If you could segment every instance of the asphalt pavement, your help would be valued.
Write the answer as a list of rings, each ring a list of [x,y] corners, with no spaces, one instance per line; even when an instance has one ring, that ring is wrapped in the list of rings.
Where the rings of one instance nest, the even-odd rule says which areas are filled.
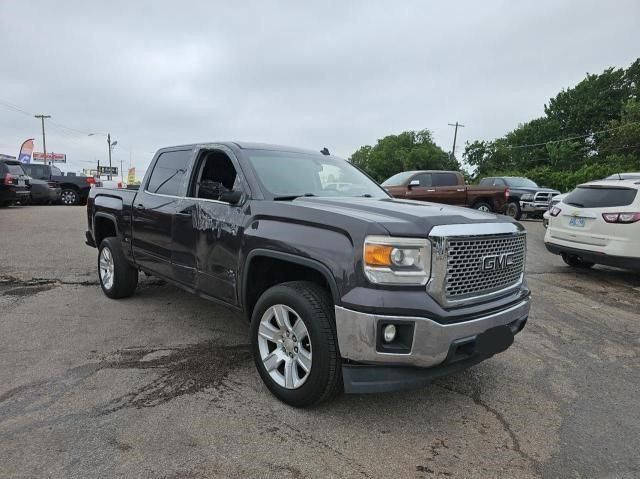
[[[268,393],[253,366],[247,343],[248,324],[241,316],[144,275],[135,296],[118,302],[104,297],[97,282],[96,250],[84,245],[86,210],[82,207],[11,207],[0,211],[0,477],[145,477],[190,478],[223,477],[321,478],[436,477],[569,477],[640,477],[640,275],[609,268],[575,272],[544,249],[542,223],[525,221],[528,232],[528,280],[534,295],[530,321],[509,350],[461,374],[438,381],[423,390],[390,394],[346,396],[313,409],[299,410],[283,405]]]

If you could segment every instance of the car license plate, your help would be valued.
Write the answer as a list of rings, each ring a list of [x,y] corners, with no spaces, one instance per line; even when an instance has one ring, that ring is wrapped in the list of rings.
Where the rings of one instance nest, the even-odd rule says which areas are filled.
[[[570,226],[579,227],[584,227],[586,219],[585,218],[577,217],[571,217],[569,223]]]

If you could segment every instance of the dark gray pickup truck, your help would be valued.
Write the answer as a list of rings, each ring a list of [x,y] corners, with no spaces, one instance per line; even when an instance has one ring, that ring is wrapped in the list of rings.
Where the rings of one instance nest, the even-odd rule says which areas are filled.
[[[295,407],[309,406],[327,399],[342,389],[349,393],[382,392],[427,385],[434,378],[464,369],[508,348],[528,319],[530,293],[525,281],[526,236],[522,226],[507,217],[451,206],[391,198],[382,188],[350,163],[327,153],[260,144],[226,142],[163,148],[155,156],[138,191],[93,188],[89,197],[87,244],[98,248],[99,279],[104,293],[113,299],[133,295],[140,271],[166,279],[177,286],[241,312],[250,320],[250,338],[257,370],[272,394]]]

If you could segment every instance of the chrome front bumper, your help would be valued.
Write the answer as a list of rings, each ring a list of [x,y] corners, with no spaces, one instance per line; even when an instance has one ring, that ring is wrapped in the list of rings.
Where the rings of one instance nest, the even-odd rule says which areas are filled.
[[[548,202],[525,202],[521,201],[520,204],[522,212],[529,213],[543,213],[547,211],[549,207]]]
[[[363,313],[336,306],[335,310],[337,333],[340,352],[343,358],[368,364],[405,365],[421,367],[429,367],[437,365],[445,361],[453,343],[462,340],[471,340],[488,329],[498,326],[510,325],[513,333],[517,333],[528,316],[530,308],[530,298],[526,299],[502,311],[468,321],[450,324],[440,324],[426,317],[406,317],[386,316]],[[377,351],[377,323],[384,320],[414,322],[413,342],[409,353],[400,354]]]

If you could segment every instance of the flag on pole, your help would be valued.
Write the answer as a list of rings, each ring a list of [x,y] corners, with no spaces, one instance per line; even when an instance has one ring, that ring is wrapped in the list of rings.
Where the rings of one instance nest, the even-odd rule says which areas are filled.
[[[18,158],[19,161],[24,164],[27,164],[31,162],[32,153],[34,148],[34,139],[27,139],[22,144]]]

